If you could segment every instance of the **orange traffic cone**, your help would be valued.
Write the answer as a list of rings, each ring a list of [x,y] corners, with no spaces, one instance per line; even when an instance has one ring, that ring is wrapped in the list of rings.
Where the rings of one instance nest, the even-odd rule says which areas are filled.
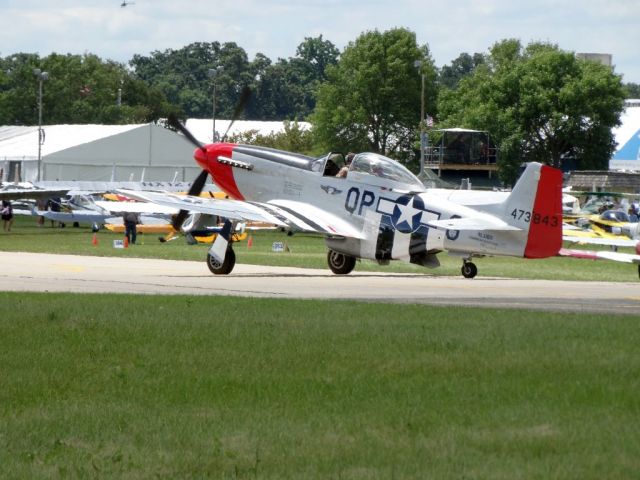
[[[128,236],[127,238],[125,235],[124,240],[124,248],[128,248],[129,244]]]
[[[94,233],[92,239],[92,245],[96,246],[98,245],[98,241],[96,233]]]
[[[247,248],[251,248],[252,246],[252,236],[250,235],[247,242]]]

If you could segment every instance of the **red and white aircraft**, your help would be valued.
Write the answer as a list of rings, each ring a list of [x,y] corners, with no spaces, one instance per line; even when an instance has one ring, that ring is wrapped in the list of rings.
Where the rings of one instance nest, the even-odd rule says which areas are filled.
[[[355,156],[344,179],[336,177],[335,155],[329,154],[318,158],[262,147],[221,142],[202,146],[182,127],[182,132],[198,145],[193,157],[204,170],[190,193],[195,196],[210,174],[218,186],[228,194],[231,200],[222,200],[148,192],[124,192],[127,196],[185,210],[177,224],[183,223],[187,211],[216,215],[227,219],[221,233],[208,252],[207,263],[213,274],[229,274],[235,265],[235,256],[230,238],[238,223],[253,221],[265,222],[292,231],[316,232],[325,235],[330,269],[337,274],[349,274],[353,269],[357,259],[372,259],[384,265],[391,260],[404,260],[427,267],[438,267],[437,254],[444,251],[462,258],[462,275],[471,279],[478,273],[472,257],[511,256],[529,258],[543,258],[557,255],[562,245],[562,175],[558,169],[530,162],[510,194],[502,202],[469,206],[449,200],[427,190],[417,177],[396,161],[375,153],[361,153]]]

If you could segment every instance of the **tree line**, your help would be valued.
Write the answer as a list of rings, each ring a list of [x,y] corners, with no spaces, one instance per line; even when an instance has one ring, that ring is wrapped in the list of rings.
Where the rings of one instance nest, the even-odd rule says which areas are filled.
[[[251,60],[243,48],[234,43],[198,42],[179,48],[134,56],[126,65],[92,55],[52,54],[41,58],[37,54],[19,53],[0,58],[0,125],[37,125],[37,80],[32,70],[37,67],[50,74],[44,85],[45,124],[94,123],[116,124],[153,122],[174,113],[182,118],[209,118],[212,113],[212,90],[215,81],[217,117],[230,118],[242,87],[247,86],[253,91],[242,117],[252,120],[291,120],[281,138],[256,137],[250,133],[242,139],[276,146],[292,145],[305,154],[331,150],[376,151],[401,160],[416,170],[420,121],[425,129],[457,126],[488,131],[501,151],[500,175],[508,184],[514,180],[523,161],[537,161],[561,167],[569,158],[576,168],[605,168],[615,147],[610,129],[618,125],[625,98],[640,97],[640,84],[623,84],[621,76],[605,66],[580,59],[552,44],[538,42],[523,46],[518,40],[508,39],[497,42],[485,53],[463,53],[449,64],[437,69],[427,45],[418,45],[415,33],[401,27],[383,31],[366,31],[340,51],[324,37],[305,38],[291,58],[272,61],[260,52]],[[295,120],[312,121],[311,133],[297,128]],[[424,83],[425,118],[421,119],[421,92]]]

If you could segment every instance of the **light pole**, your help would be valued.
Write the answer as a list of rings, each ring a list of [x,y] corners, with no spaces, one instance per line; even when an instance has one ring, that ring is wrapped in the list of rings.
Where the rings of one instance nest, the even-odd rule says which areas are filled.
[[[48,72],[42,72],[40,68],[36,68],[32,70],[34,74],[38,80],[39,87],[38,88],[38,152],[37,175],[37,181],[39,182],[41,179],[41,148],[44,141],[44,132],[42,128],[42,111],[43,103],[42,99],[43,95],[43,82],[48,80],[49,76]]]
[[[212,131],[212,142],[217,142],[217,137],[215,125],[216,115],[216,81],[219,74],[223,72],[224,68],[223,66],[219,66],[216,68],[212,68],[208,70],[208,75],[212,80],[213,84],[212,107],[212,118],[213,122]]]
[[[416,60],[414,63],[414,67],[417,68],[421,75],[421,101],[420,126],[420,169],[419,176],[422,177],[424,173],[425,155],[425,150],[427,141],[426,137],[426,133],[424,130],[425,108],[425,77],[424,72],[422,68],[423,63],[422,60]]]
[[[117,91],[117,96],[116,105],[119,107],[121,107],[122,103],[122,87],[124,82],[123,79],[120,79],[119,84],[120,85]]]

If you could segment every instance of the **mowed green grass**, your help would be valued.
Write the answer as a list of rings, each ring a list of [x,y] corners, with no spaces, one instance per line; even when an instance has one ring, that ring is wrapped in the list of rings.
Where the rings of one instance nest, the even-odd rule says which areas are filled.
[[[275,479],[535,478],[636,479],[640,468],[640,338],[639,317],[432,307],[428,306],[207,297],[0,293],[0,478],[264,478]]]
[[[11,233],[0,232],[0,251],[19,251],[108,256],[123,256],[182,260],[205,261],[208,245],[188,245],[183,238],[166,243],[158,242],[158,235],[139,235],[138,245],[127,249],[113,249],[113,241],[124,236],[106,231],[101,231],[96,234],[98,245],[92,243],[93,234],[88,227],[74,228],[51,228],[48,220],[45,227],[36,227],[35,217],[18,217]],[[569,280],[638,282],[638,270],[636,265],[607,261],[582,260],[558,257],[540,260],[531,260],[509,257],[488,257],[474,260],[478,267],[480,277],[495,276],[500,277]],[[298,234],[288,237],[285,233],[274,231],[249,232],[252,237],[252,247],[248,249],[246,240],[234,246],[238,263],[327,269],[327,249],[323,239],[320,235]],[[387,266],[380,266],[375,261],[362,260],[356,266],[356,271],[376,271],[420,273],[431,275],[460,275],[461,259],[443,252],[438,257],[442,265],[435,270],[396,261]],[[274,253],[271,248],[274,242],[286,243],[289,249],[282,253]]]

